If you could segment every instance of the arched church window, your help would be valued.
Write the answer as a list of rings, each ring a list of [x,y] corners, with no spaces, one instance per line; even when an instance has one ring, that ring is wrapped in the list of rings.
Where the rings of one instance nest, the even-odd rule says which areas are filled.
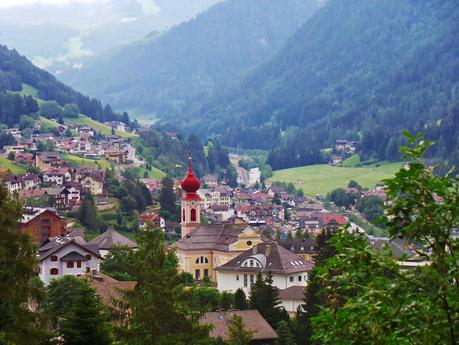
[[[194,209],[191,209],[191,221],[196,221],[197,218],[196,213],[196,209],[192,208]]]
[[[185,209],[183,209],[182,212],[182,219],[184,223],[185,221]]]

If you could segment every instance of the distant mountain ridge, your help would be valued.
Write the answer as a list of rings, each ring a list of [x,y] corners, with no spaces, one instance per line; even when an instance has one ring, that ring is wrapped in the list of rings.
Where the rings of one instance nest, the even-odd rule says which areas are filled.
[[[255,1],[239,0],[226,0],[215,5],[189,22],[184,23],[151,40],[144,40],[128,46],[121,50],[95,59],[73,75],[63,75],[64,80],[76,87],[101,98],[119,108],[136,109],[143,113],[150,113],[174,121],[175,117],[191,106],[194,101],[208,96],[223,89],[234,80],[270,57],[283,45],[287,38],[309,18],[320,5],[320,0],[259,0]]]
[[[333,144],[336,139],[363,139],[363,151],[365,155],[385,159],[385,150],[392,138],[400,144],[400,130],[425,131],[438,140],[439,120],[452,113],[459,98],[459,2],[452,0],[441,1],[351,0],[330,0],[316,12],[274,57],[247,75],[226,91],[203,101],[198,101],[183,116],[194,121],[185,122],[186,129],[204,136],[218,135],[225,144],[240,147],[273,149],[270,159],[273,168],[310,164],[319,149]]]

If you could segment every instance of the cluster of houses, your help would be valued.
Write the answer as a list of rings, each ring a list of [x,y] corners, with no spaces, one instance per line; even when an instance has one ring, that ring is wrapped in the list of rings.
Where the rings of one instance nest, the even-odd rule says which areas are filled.
[[[98,135],[97,131],[92,128],[85,125],[73,125],[73,136],[66,136],[67,130],[70,126],[59,125],[58,130],[60,134],[48,133],[33,133],[30,138],[23,138],[18,128],[12,128],[4,130],[15,138],[16,142],[14,145],[4,146],[3,151],[6,158],[11,153],[15,154],[14,162],[25,164],[33,164],[34,154],[38,149],[38,143],[41,142],[45,143],[50,142],[55,146],[57,152],[66,153],[80,156],[89,159],[106,159],[118,163],[128,163],[132,161],[134,149],[130,144],[117,135],[111,135],[104,137]],[[118,125],[113,127],[118,129],[124,126]],[[110,126],[115,126],[111,122]]]
[[[331,165],[335,166],[340,164],[347,158],[353,155],[357,152],[357,142],[353,141],[343,140],[336,140],[334,150],[333,148],[333,153],[330,158],[330,165]]]

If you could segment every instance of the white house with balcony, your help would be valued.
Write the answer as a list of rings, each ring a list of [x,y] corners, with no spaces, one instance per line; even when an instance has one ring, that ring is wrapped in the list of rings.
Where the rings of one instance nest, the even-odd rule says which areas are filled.
[[[87,244],[82,238],[76,237],[53,237],[48,240],[48,242],[38,249],[39,273],[39,277],[46,286],[54,279],[61,278],[67,275],[80,276],[99,271],[99,266],[101,257],[97,246]]]
[[[306,286],[308,277],[308,273],[312,268],[312,262],[305,262],[303,258],[284,248],[275,242],[262,242],[228,262],[220,266],[215,269],[217,278],[217,287],[219,291],[225,291],[234,292],[240,288],[247,294],[250,294],[251,286],[255,281],[258,271],[264,276],[270,271],[273,276],[273,285],[281,290],[286,289],[292,286]]]

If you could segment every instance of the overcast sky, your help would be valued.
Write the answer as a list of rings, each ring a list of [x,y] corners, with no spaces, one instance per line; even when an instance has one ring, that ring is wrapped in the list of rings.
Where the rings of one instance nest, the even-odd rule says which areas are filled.
[[[67,63],[77,66],[85,58],[109,49],[141,39],[153,31],[162,31],[181,22],[188,20],[220,0],[0,0],[0,44],[5,44],[30,58],[37,65],[52,70],[52,66]]]

